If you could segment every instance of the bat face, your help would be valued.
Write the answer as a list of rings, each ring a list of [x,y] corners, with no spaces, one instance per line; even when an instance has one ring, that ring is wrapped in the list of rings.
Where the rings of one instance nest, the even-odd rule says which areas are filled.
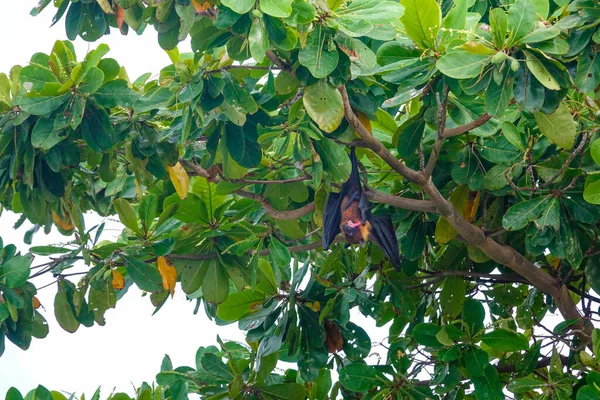
[[[393,224],[389,215],[372,215],[371,210],[372,206],[362,189],[354,148],[351,148],[350,158],[352,163],[352,170],[349,179],[343,184],[340,193],[329,193],[323,216],[323,249],[327,250],[339,233],[343,233],[347,244],[357,244],[364,246],[369,239],[381,248],[396,270],[401,270],[402,258],[400,254]]]
[[[347,223],[342,225],[341,228],[347,242],[351,244],[359,244],[364,245],[365,241],[362,236],[360,228],[361,224],[359,222],[357,227],[352,221],[348,221]]]

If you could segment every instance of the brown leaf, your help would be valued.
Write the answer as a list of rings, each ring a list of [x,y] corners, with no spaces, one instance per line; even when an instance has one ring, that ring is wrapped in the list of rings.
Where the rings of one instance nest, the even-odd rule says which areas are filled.
[[[158,265],[158,269],[160,273],[162,278],[163,288],[169,290],[172,298],[174,293],[177,275],[176,270],[168,258],[159,256],[157,261]]]
[[[207,9],[211,7],[211,5],[208,1],[200,2],[202,1],[192,0],[192,3],[197,14],[198,13],[202,13],[206,11]]]
[[[480,192],[471,191],[469,194],[469,197],[465,206],[465,211],[464,215],[465,219],[469,222],[473,222],[475,219],[480,201]]]
[[[124,10],[122,7],[118,6],[117,7],[117,25],[120,31],[122,28],[124,20]]]
[[[39,300],[36,296],[33,296],[32,301],[34,309],[38,310],[41,306],[41,304]]]
[[[71,231],[74,227],[74,226],[69,215],[67,214],[63,217],[62,217],[53,210],[52,211],[52,217],[54,222],[56,226],[66,231]]]
[[[359,111],[357,111],[356,114],[359,120],[364,127],[371,133],[372,133],[372,127],[369,118],[363,113]]]
[[[167,166],[166,168],[170,178],[174,186],[177,193],[182,200],[187,197],[190,183],[189,177],[184,169],[178,161],[174,166]]]
[[[326,320],[324,323],[326,334],[326,343],[327,349],[329,353],[335,353],[341,350],[343,346],[344,342],[343,337],[341,331],[337,325],[333,321]]]
[[[113,269],[112,274],[112,286],[115,290],[119,290],[123,289],[125,283],[123,275],[119,272]]]

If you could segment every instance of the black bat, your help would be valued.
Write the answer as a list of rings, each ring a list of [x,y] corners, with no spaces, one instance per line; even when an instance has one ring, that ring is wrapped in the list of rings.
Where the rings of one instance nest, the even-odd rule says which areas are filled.
[[[375,215],[371,214],[372,205],[363,192],[358,169],[358,163],[353,146],[350,153],[352,168],[349,179],[343,184],[340,193],[329,193],[323,216],[323,232],[322,241],[324,250],[328,250],[338,234],[342,231],[348,244],[359,244],[363,247],[368,239],[379,246],[397,271],[400,271],[403,259],[400,254],[393,224],[389,215]]]

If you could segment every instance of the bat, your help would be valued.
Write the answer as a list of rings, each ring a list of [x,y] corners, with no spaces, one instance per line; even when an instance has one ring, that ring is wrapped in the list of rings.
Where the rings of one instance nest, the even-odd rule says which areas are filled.
[[[349,153],[352,167],[350,177],[343,185],[339,193],[330,193],[327,200],[323,216],[323,229],[322,244],[324,250],[328,250],[336,237],[342,232],[348,245],[353,244],[365,245],[369,239],[381,248],[394,267],[396,271],[400,271],[403,259],[400,254],[393,224],[389,215],[375,215],[371,214],[372,205],[363,191],[358,170],[358,164],[354,146]]]

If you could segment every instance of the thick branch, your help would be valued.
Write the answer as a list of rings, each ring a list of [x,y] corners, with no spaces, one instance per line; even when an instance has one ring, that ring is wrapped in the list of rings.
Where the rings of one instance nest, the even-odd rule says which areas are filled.
[[[584,343],[589,343],[592,329],[591,324],[585,324],[579,311],[570,296],[567,288],[557,279],[547,274],[511,247],[499,244],[491,238],[486,236],[484,231],[479,227],[468,222],[451,203],[442,196],[431,180],[420,173],[409,168],[395,158],[383,144],[373,137],[357,118],[351,107],[345,87],[341,86],[339,90],[342,96],[346,118],[368,147],[381,157],[386,163],[410,181],[420,186],[424,193],[428,196],[440,215],[447,219],[450,224],[467,243],[480,249],[491,259],[512,269],[541,291],[553,297],[561,313],[565,319],[578,319],[575,328],[579,331],[578,335]],[[488,121],[492,117],[487,114],[470,123],[454,129],[444,130],[444,137],[455,136],[468,131]]]
[[[412,211],[436,213],[435,205],[429,201],[415,199],[398,196],[393,195],[370,189],[364,192],[369,199],[377,203],[386,204],[399,208]]]
[[[271,217],[280,220],[291,220],[298,219],[306,215],[315,210],[315,206],[314,202],[306,205],[298,209],[287,211],[281,211],[274,208],[267,199],[260,195],[240,189],[240,190],[233,192],[241,197],[252,199],[260,203],[264,207],[267,214]],[[186,160],[180,159],[180,163],[186,167],[192,170],[195,175],[204,177],[210,179],[211,177],[209,173],[202,167],[192,162]],[[214,181],[218,182],[220,178],[213,178]],[[304,180],[304,178],[300,179],[296,179],[293,181]]]
[[[486,113],[474,120],[464,125],[452,128],[444,129],[443,134],[443,138],[447,138],[460,135],[477,128],[481,126],[491,119],[492,117],[490,114]]]
[[[272,217],[279,220],[291,220],[298,219],[306,215],[315,210],[315,203],[313,202],[306,205],[300,208],[293,210],[285,211],[281,211],[274,208],[263,196],[251,192],[240,190],[233,192],[242,197],[248,198],[256,201],[260,203],[264,207],[267,214]]]

